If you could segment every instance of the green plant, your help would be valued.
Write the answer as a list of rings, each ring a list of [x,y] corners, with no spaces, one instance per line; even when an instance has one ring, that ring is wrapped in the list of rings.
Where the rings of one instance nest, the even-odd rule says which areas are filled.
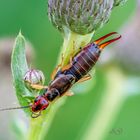
[[[63,35],[64,39],[64,41],[57,64],[60,63],[61,59],[61,55],[64,54],[64,57],[63,66],[67,64],[69,62],[71,54],[73,50],[74,47],[75,49],[75,53],[78,51],[81,46],[83,47],[90,42],[91,39],[93,35],[96,30],[97,29],[105,24],[109,19],[110,14],[113,7],[113,2],[109,4],[106,0],[101,2],[99,1],[91,1],[86,3],[85,2],[83,7],[82,8],[83,1],[72,1],[71,5],[69,6],[76,5],[76,7],[69,7],[69,11],[68,11],[66,3],[62,0],[63,1],[55,0],[57,1],[51,0],[49,0],[49,16],[53,24],[60,30]],[[34,98],[34,94],[26,89],[23,79],[23,78],[25,74],[28,70],[29,69],[26,61],[25,54],[25,42],[24,38],[20,33],[17,38],[13,52],[12,59],[12,71],[16,93],[18,99],[21,106],[25,106],[29,104]],[[42,140],[45,136],[57,109],[65,102],[66,97],[63,97],[63,98],[56,102],[52,104],[50,108],[44,111],[40,117],[35,119],[30,118],[30,126],[27,137],[26,139],[31,140]],[[30,117],[31,113],[30,109],[25,109],[26,114]],[[91,9],[95,9],[93,11],[93,15],[89,14]],[[75,12],[77,6],[78,7],[78,11],[76,14]],[[70,19],[70,17],[74,17],[76,19]],[[86,18],[88,19],[85,19],[85,11],[86,13]],[[61,3],[63,5],[60,7]],[[68,19],[68,14],[70,14]],[[105,5],[104,7],[102,6]]]

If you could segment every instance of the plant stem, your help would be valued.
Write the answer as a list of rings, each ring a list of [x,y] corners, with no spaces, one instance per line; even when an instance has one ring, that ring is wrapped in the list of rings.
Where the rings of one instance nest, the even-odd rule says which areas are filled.
[[[52,121],[54,117],[56,112],[61,105],[65,102],[65,98],[63,97],[62,99],[58,101],[51,104],[51,107],[46,110],[47,111],[42,112],[41,116],[37,118],[31,118],[30,121],[30,127],[28,133],[27,140],[43,140],[47,134],[48,131],[50,127]]]
[[[59,99],[59,101],[52,103],[50,108],[43,112],[41,116],[35,119],[31,119],[30,121],[30,125],[29,132],[27,138],[27,140],[43,140],[47,134],[48,131],[52,121],[54,117],[56,112],[61,105],[66,101],[66,97],[61,97],[61,99]],[[89,43],[93,35],[93,33],[86,35],[79,35],[75,33],[71,32],[70,31],[67,35],[66,37],[65,35],[63,46],[59,56],[58,63],[60,63],[62,58],[62,54],[64,54],[63,62],[63,66],[67,64],[69,61],[74,48],[75,51],[74,54],[78,51],[80,47],[84,46]]]
[[[80,35],[70,31],[67,33],[69,34],[64,37],[64,41],[63,46],[61,52],[59,56],[59,63],[61,62],[62,58],[62,53],[63,55],[63,62],[62,66],[66,65],[66,63],[67,65],[70,59],[71,56],[72,58],[72,55],[76,54],[80,49],[80,47],[83,47],[89,43],[94,33],[92,33],[85,35]]]

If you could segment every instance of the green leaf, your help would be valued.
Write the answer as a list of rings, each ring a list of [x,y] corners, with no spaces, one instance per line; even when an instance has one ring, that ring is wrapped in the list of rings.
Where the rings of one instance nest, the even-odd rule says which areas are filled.
[[[26,62],[25,47],[25,42],[24,38],[21,34],[20,32],[16,39],[14,47],[12,54],[11,63],[12,74],[13,78],[13,82],[15,89],[17,98],[18,98],[19,103],[21,106],[25,106],[29,105],[29,99],[25,98],[25,96],[33,96],[26,88],[24,84],[23,78],[28,69],[27,60]],[[25,112],[28,114],[30,114],[30,110],[29,109],[25,109]]]

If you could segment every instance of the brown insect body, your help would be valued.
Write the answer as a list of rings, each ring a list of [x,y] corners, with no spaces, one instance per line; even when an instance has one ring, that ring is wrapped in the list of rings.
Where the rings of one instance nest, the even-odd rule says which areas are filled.
[[[44,95],[49,101],[53,101],[56,97],[61,96],[70,89],[72,85],[78,81],[83,77],[90,71],[97,61],[101,51],[98,47],[97,45],[92,43],[80,51],[73,59],[70,65],[71,65],[70,68],[63,71],[61,70],[59,70],[55,77],[55,79],[49,84],[48,88],[44,94]]]
[[[49,101],[53,101],[57,96],[61,96],[67,91],[68,91],[75,82],[75,77],[71,74],[64,74],[62,73],[60,74],[52,81],[48,87],[48,88],[44,94],[44,95]],[[53,95],[52,93],[53,90]]]
[[[35,112],[37,112],[46,109],[49,104],[49,102],[51,102],[58,97],[60,97],[66,93],[72,86],[75,83],[84,78],[93,67],[96,63],[98,59],[103,48],[113,42],[121,38],[121,36],[115,38],[105,42],[101,44],[99,44],[101,41],[114,34],[118,34],[116,32],[112,32],[112,33],[106,35],[95,41],[95,42],[88,45],[81,50],[78,54],[74,56],[68,67],[64,68],[62,67],[56,74],[54,78],[50,83],[42,96],[38,96],[32,106],[32,111]]]
[[[71,74],[75,77],[76,80],[74,81],[76,82],[78,81],[86,75],[88,74],[88,73],[93,67],[97,61],[100,55],[101,50],[100,50],[96,44],[92,43],[93,44],[90,44],[79,52],[73,59],[71,66],[68,70],[66,70],[62,73],[66,74],[64,75]]]
[[[97,61],[101,51],[96,44],[92,43],[93,44],[90,44],[79,52],[72,60],[71,64],[68,65],[72,65],[69,68],[63,71],[64,70],[59,70],[56,75],[53,81],[51,81],[46,90],[45,90],[43,95],[38,97],[35,101],[32,107],[32,111],[35,112],[37,112],[41,110],[42,109],[43,111],[49,104],[49,102],[51,102],[56,99],[56,98],[61,96],[65,94],[72,86],[72,85],[78,81],[83,77],[90,71]],[[45,108],[44,107],[45,105]]]

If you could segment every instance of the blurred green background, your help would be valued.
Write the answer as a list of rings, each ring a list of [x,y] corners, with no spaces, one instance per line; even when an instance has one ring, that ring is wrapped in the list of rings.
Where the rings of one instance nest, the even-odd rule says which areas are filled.
[[[108,47],[104,52],[104,53],[96,67],[95,73],[92,80],[88,83],[76,85],[73,90],[75,91],[75,96],[68,98],[66,102],[58,111],[46,137],[47,140],[80,140],[84,139],[86,140],[90,139],[99,140],[140,140],[140,84],[140,60],[139,35],[140,25],[139,14],[140,10],[139,1],[133,0],[129,0],[124,6],[116,7],[113,11],[109,22],[102,28],[97,31],[94,38],[97,38],[109,32],[117,31],[124,37],[113,47]],[[35,53],[35,60],[30,64],[43,71],[47,78],[46,84],[49,81],[50,75],[55,66],[63,40],[61,35],[51,24],[47,16],[47,0],[41,0],[39,1],[35,0],[0,0],[0,41],[6,40],[6,38],[15,38],[20,30],[30,44],[33,48]],[[11,115],[10,113],[4,116],[5,112],[0,112],[0,120],[2,123],[0,130],[0,140],[15,140],[14,135],[10,135],[12,132],[12,128],[10,127],[10,123],[6,123]],[[3,102],[6,102],[6,106],[14,106],[12,102],[8,101],[9,97],[15,94],[4,93],[0,92],[0,107],[4,106]],[[112,101],[106,108],[104,108],[104,100]],[[94,138],[96,132],[102,134],[102,138]],[[112,111],[112,117],[107,120],[107,114]],[[7,81],[4,86],[6,89],[11,83]],[[106,119],[108,123],[105,131],[104,126]],[[1,68],[0,73],[0,77],[2,77],[2,65],[0,65]],[[6,117],[3,123],[2,121],[2,117]],[[5,47],[1,42],[0,47]],[[111,105],[114,109],[110,109]],[[11,43],[10,47],[14,46]],[[1,83],[4,81],[1,78]],[[122,90],[118,90],[119,87]],[[106,99],[107,96],[110,99]]]

